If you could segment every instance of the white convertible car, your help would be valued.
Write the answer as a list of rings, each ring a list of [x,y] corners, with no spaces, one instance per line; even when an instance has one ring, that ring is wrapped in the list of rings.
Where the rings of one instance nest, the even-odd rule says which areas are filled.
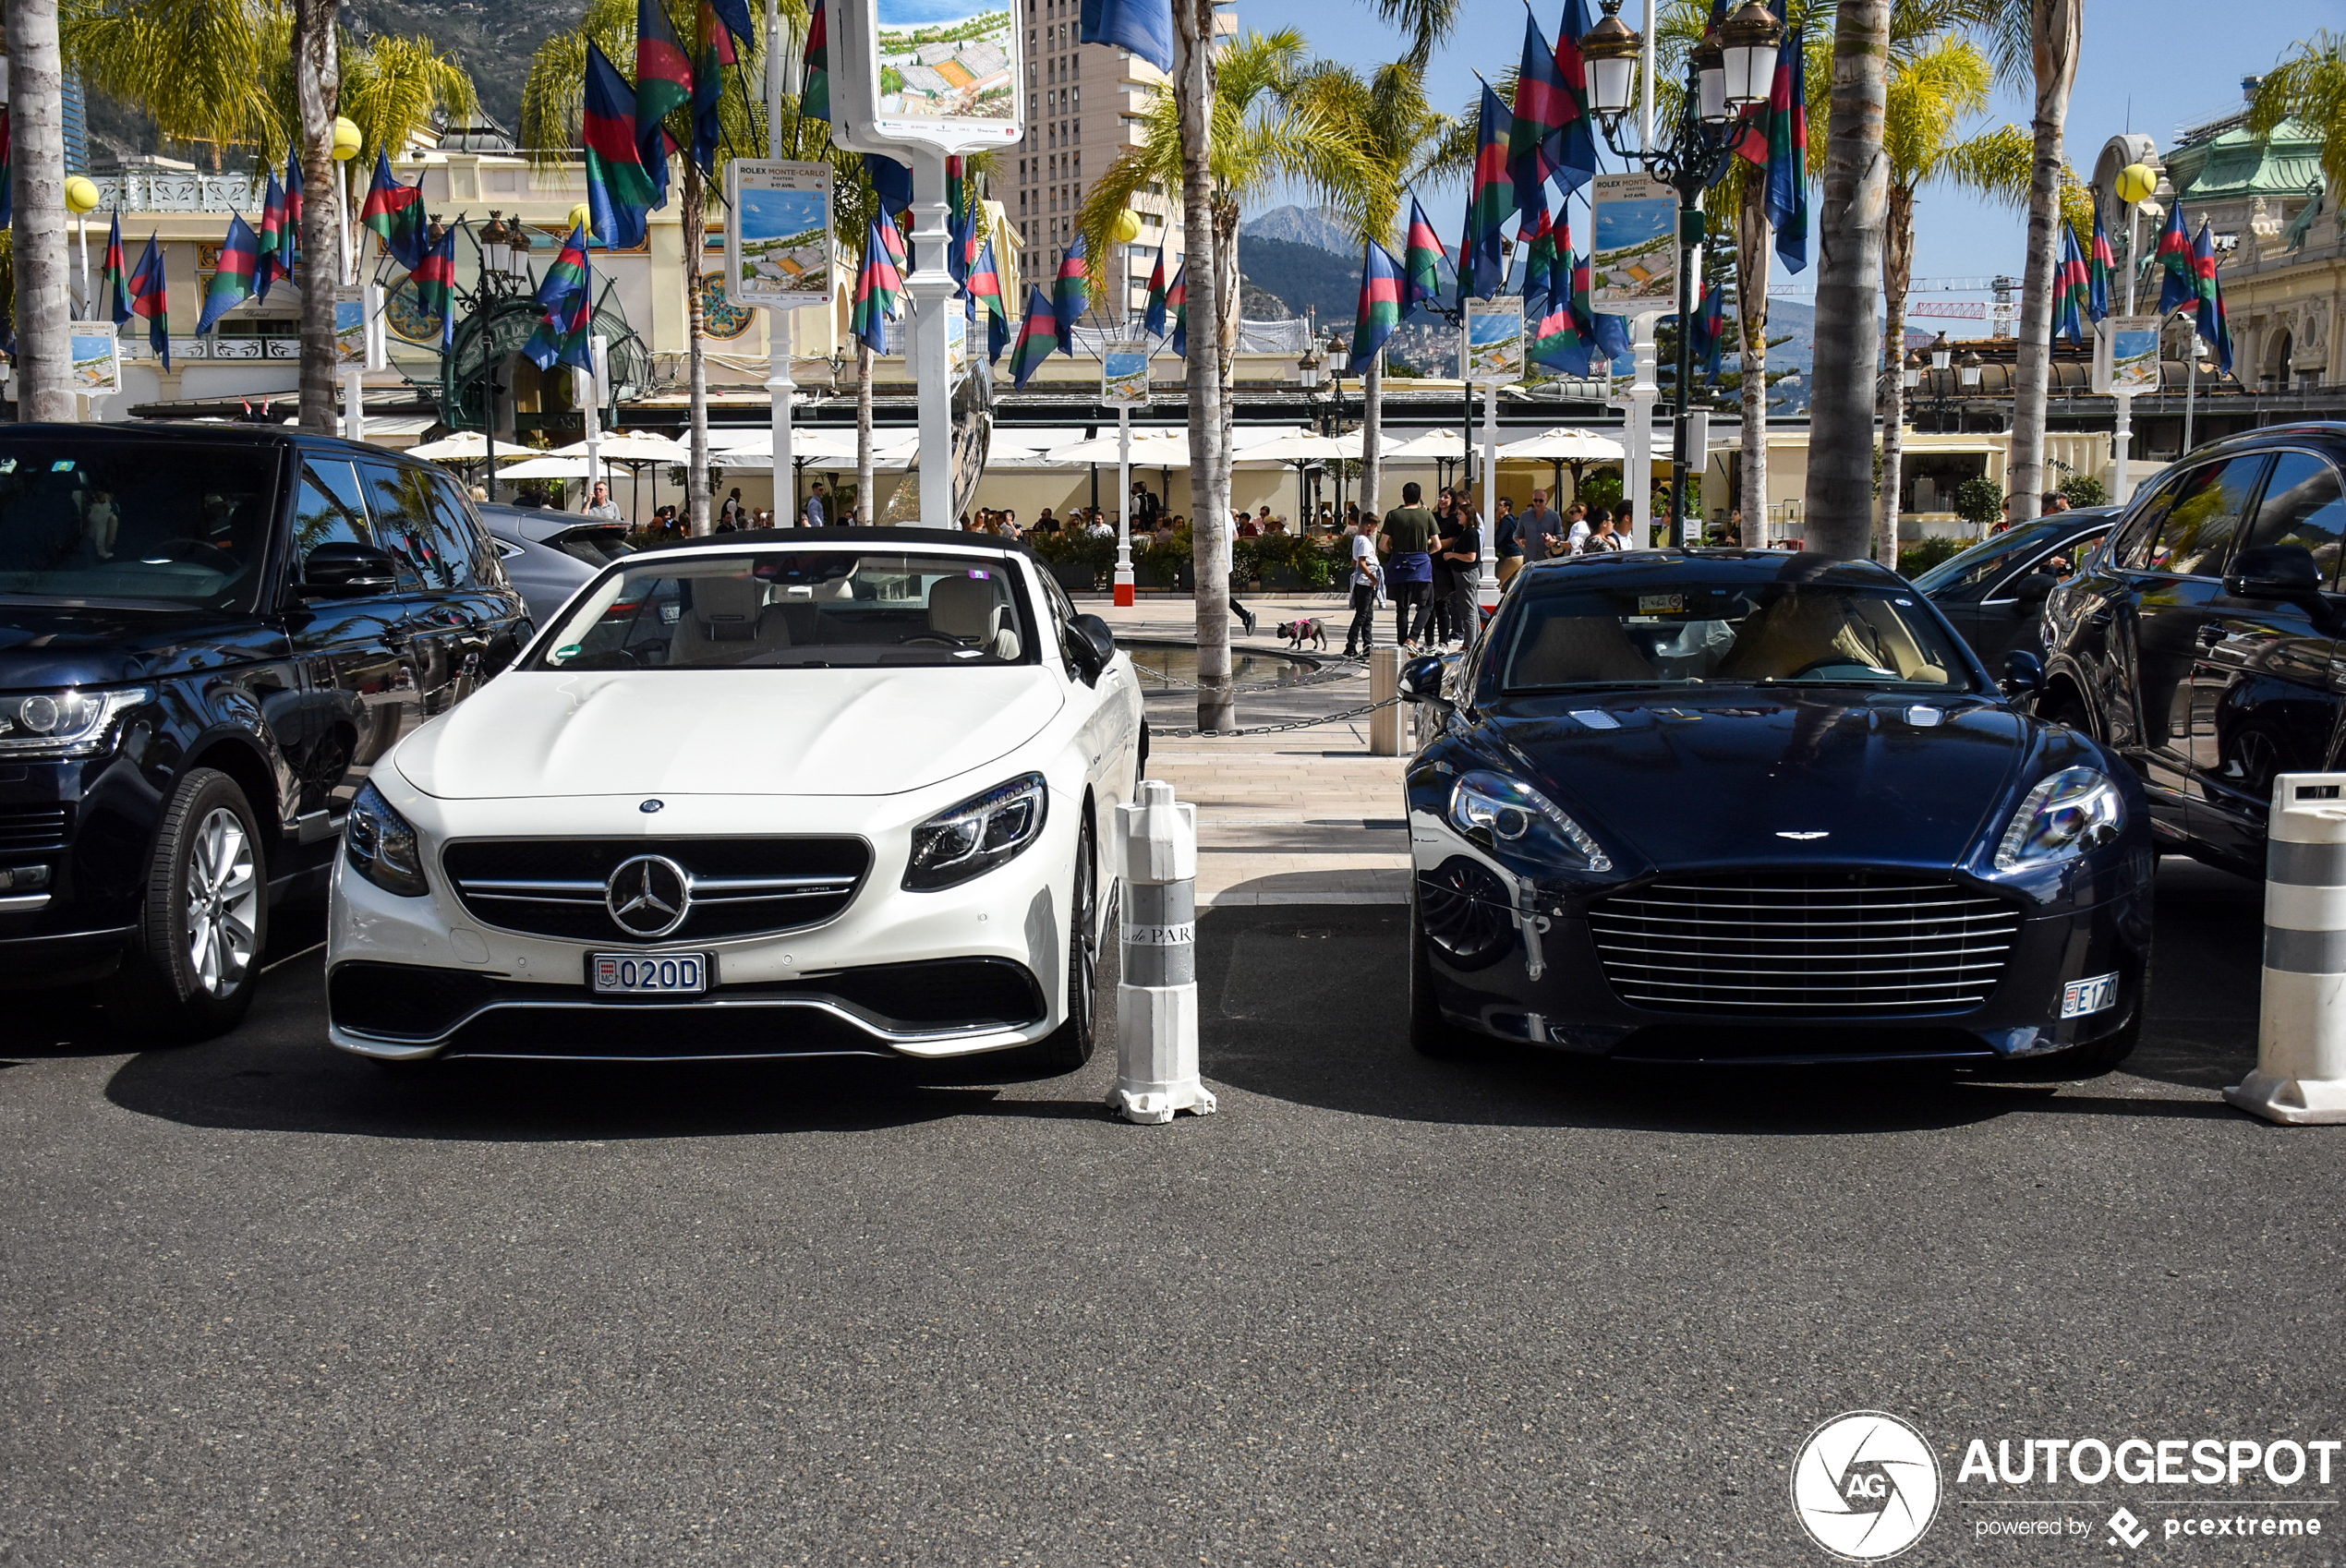
[[[381,760],[350,811],[332,895],[327,986],[333,1043],[381,1060],[476,1056],[633,1060],[846,1054],[940,1056],[1031,1045],[1046,1065],[1072,1069],[1093,1050],[1096,956],[1116,899],[1105,834],[1145,765],[1146,733],[1131,660],[1022,549],[987,537],[911,529],[794,530],[633,554],[605,569],[510,669]]]

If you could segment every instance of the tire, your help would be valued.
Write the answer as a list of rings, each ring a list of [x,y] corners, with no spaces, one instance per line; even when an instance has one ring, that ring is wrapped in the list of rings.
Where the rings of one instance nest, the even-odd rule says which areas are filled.
[[[1464,1060],[1481,1054],[1481,1039],[1444,1018],[1435,996],[1427,940],[1424,935],[1413,889],[1409,911],[1409,1039],[1413,1049],[1421,1055],[1437,1060]]]
[[[266,860],[255,814],[237,783],[221,771],[199,767],[183,776],[166,806],[149,867],[135,950],[126,962],[126,998],[131,1017],[142,1029],[175,1041],[204,1039],[232,1029],[244,1016],[258,987],[268,929]]]
[[[2038,1059],[2040,1075],[2050,1078],[2080,1079],[2102,1076],[2119,1067],[2133,1053],[2138,1044],[2143,1024],[2142,1011],[2138,1007],[2135,1017],[2119,1031],[2101,1039]]]
[[[1050,1073],[1070,1073],[1083,1067],[1093,1056],[1096,1041],[1098,971],[1097,891],[1094,830],[1086,819],[1079,838],[1072,895],[1070,901],[1070,929],[1067,971],[1066,1017],[1060,1027],[1030,1049],[1035,1064]]]
[[[1141,782],[1145,777],[1150,753],[1151,739],[1148,726],[1144,718],[1140,724],[1135,771],[1133,778],[1133,791],[1137,798]]]
[[[2037,717],[2043,721],[2070,728],[2092,739],[2098,739],[2089,714],[2081,698],[2064,688]]]

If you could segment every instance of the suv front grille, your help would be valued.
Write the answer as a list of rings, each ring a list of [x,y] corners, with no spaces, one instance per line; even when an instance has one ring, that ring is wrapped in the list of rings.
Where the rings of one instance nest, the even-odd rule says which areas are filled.
[[[66,848],[69,838],[73,807],[62,804],[0,805],[0,855],[16,855],[53,851]]]
[[[1649,886],[1597,902],[1590,911],[1591,932],[1609,982],[1624,1002],[1654,1010],[1752,1018],[1784,1017],[1849,1018],[1966,1012],[1982,1004],[1994,989],[2017,934],[2020,916],[2012,903],[1953,884],[1877,874],[1778,873],[1697,879]]]
[[[639,855],[661,855],[683,868],[690,879],[690,907],[683,924],[655,940],[668,944],[753,936],[804,928],[831,919],[849,904],[869,865],[870,850],[860,838],[529,839],[458,841],[442,850],[442,867],[466,910],[483,924],[568,941],[638,944],[653,940],[625,929],[611,917],[604,899],[609,876],[623,863]]]

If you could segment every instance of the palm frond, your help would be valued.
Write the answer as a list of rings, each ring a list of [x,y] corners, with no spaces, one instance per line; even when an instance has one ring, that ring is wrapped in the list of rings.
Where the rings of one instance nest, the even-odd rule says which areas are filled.
[[[2321,169],[2334,187],[2346,191],[2346,34],[2322,30],[2297,43],[2295,53],[2280,61],[2260,84],[2251,103],[2249,128],[2257,135],[2268,135],[2286,118],[2294,118],[2311,127],[2322,139]]]

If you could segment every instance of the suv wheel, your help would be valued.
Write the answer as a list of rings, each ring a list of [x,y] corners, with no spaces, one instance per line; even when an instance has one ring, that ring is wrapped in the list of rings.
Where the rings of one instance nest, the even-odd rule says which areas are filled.
[[[1478,1036],[1448,1020],[1442,1013],[1434,993],[1427,937],[1424,933],[1416,890],[1413,887],[1409,911],[1409,1029],[1411,1046],[1421,1055],[1436,1059],[1456,1060],[1481,1055],[1483,1045]]]
[[[197,1039],[223,1032],[241,1019],[257,987],[268,922],[265,862],[255,815],[240,788],[227,774],[198,767],[182,778],[164,813],[148,874],[137,951],[128,963],[130,1001],[142,1024],[177,1038]]]
[[[2091,718],[2082,699],[2065,687],[2059,691],[2037,716],[2043,721],[2070,728],[2090,738],[2098,739]]]

